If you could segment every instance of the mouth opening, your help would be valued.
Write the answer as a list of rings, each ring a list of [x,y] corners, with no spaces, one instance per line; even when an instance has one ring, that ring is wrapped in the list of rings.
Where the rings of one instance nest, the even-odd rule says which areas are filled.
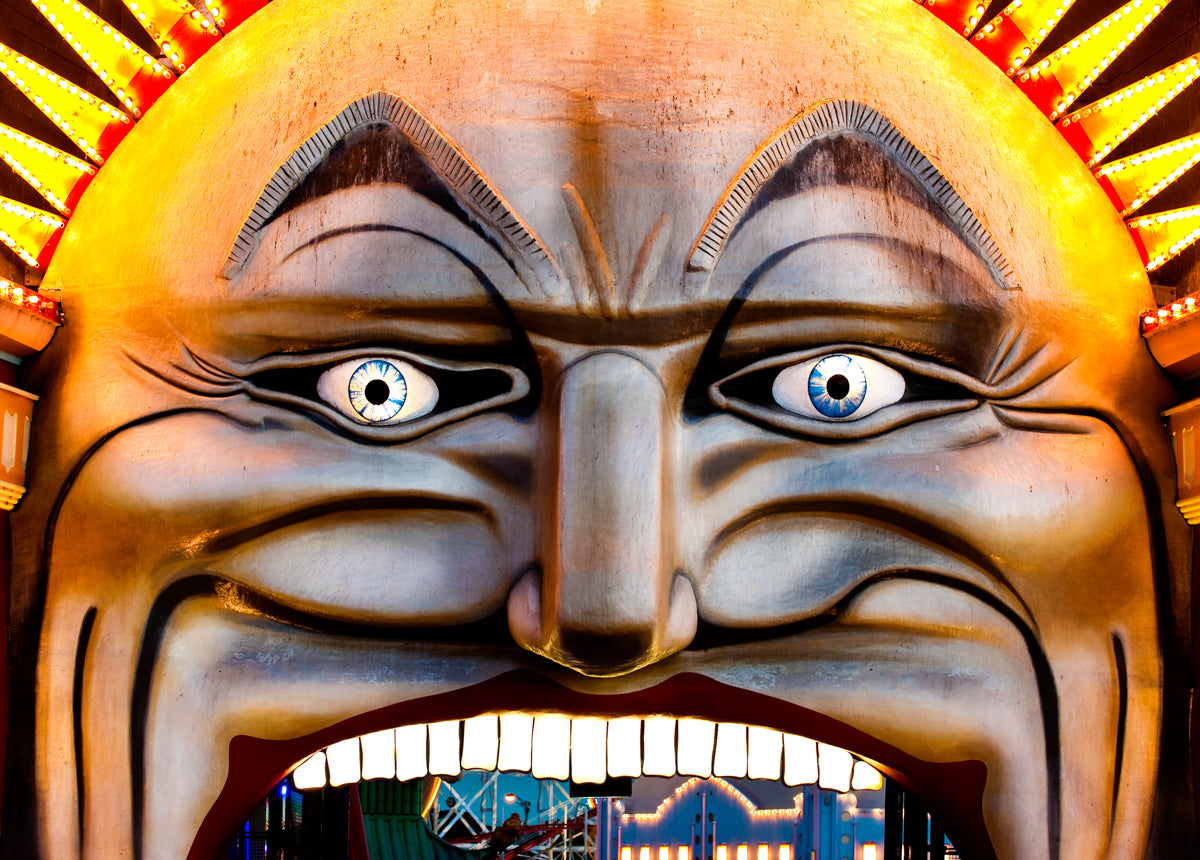
[[[360,715],[311,735],[284,741],[239,736],[231,742],[227,783],[199,831],[188,858],[248,856],[299,858],[328,856],[329,846],[304,846],[302,818],[314,815],[344,828],[347,855],[354,860],[395,855],[396,845],[379,846],[381,813],[395,826],[399,800],[409,816],[407,840],[433,840],[407,847],[414,860],[827,860],[883,858],[885,844],[925,845],[930,857],[995,858],[982,821],[983,763],[921,761],[824,715],[695,675],[678,675],[645,691],[601,696],[569,690],[533,672],[516,671],[484,683]],[[286,854],[279,828],[291,826]],[[723,806],[725,825],[709,830]],[[275,855],[270,851],[271,820],[275,822]]]

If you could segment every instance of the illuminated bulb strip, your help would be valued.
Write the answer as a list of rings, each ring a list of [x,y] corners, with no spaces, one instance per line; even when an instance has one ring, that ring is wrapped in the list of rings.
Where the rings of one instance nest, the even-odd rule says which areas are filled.
[[[179,72],[185,72],[188,66],[202,55],[222,37],[222,33],[207,10],[202,11],[187,0],[121,0],[162,51],[164,55]]]
[[[790,808],[760,809],[744,794],[732,785],[720,777],[711,777],[709,783],[720,789],[728,796],[737,802],[754,818],[777,819],[782,818],[797,818],[801,813],[802,794],[798,794],[793,798],[794,806]],[[693,777],[676,788],[672,794],[667,796],[652,813],[622,813],[620,817],[623,822],[653,823],[659,821],[672,805],[681,798],[687,797],[705,781],[703,777]]]
[[[0,197],[0,240],[11,249],[28,265],[34,268],[40,268],[47,262],[65,222],[54,214],[26,206],[11,199]]]
[[[0,45],[0,72],[12,83],[95,163],[100,165],[132,125],[132,120],[129,115],[4,45]]]
[[[1060,22],[1064,14],[1074,5],[1075,0],[1014,0],[986,24],[972,39],[977,48],[1010,76],[1015,74]],[[1134,0],[1140,4],[1144,0]]]
[[[1122,210],[1121,216],[1128,216],[1174,182],[1200,161],[1200,134],[1196,134],[1097,168],[1094,172],[1097,179]]]
[[[838,747],[822,743],[817,743],[819,775],[818,783],[821,788],[844,792],[850,790],[852,770],[854,763],[853,756],[847,751]]]
[[[1059,130],[1090,167],[1094,167],[1111,153],[1113,149],[1143,125],[1168,103],[1181,93],[1200,76],[1200,54],[1197,54],[1109,96],[1104,97],[1062,119],[1059,124]]]
[[[60,322],[59,304],[54,300],[12,282],[7,279],[0,277],[0,300],[27,311],[35,313],[56,323]]]
[[[129,40],[117,29],[74,0],[35,0],[35,6],[73,49],[136,118],[165,91],[176,78],[172,72]]]
[[[222,31],[227,33],[242,23],[255,12],[266,5],[268,0],[208,0],[201,0],[196,5],[208,13]]]
[[[1142,334],[1147,334],[1163,325],[1195,314],[1200,311],[1200,294],[1194,294],[1160,308],[1155,312],[1142,315]]]
[[[970,36],[975,30],[986,11],[987,3],[979,0],[923,0],[923,5],[936,16],[965,38]]]
[[[1076,100],[1158,15],[1171,0],[1132,0],[1125,5],[1016,77],[1016,82],[1034,104],[1054,121],[1061,117]]]
[[[1200,205],[1141,217],[1126,222],[1143,257],[1149,272],[1157,269],[1200,239]]]
[[[72,207],[96,169],[92,165],[5,125],[0,124],[0,157],[44,198],[65,215],[69,215]]]

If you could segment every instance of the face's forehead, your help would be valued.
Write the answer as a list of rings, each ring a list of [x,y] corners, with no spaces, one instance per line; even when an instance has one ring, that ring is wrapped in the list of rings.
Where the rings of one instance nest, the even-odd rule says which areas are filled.
[[[1002,244],[1027,294],[1069,301],[1071,292],[1126,294],[1140,280],[1136,254],[1076,158],[1019,93],[962,39],[909,0],[844,0],[818,4],[743,3],[717,9],[707,4],[599,3],[592,14],[574,4],[380,4],[283,2],[262,11],[197,64],[131,134],[84,199],[56,259],[57,275],[78,291],[103,289],[115,269],[127,283],[169,280],[209,290],[259,192],[292,151],[357,97],[383,90],[407,100],[459,147],[553,254],[570,240],[560,187],[576,186],[609,244],[627,245],[666,211],[673,217],[674,253],[684,259],[725,189],[764,144],[797,116],[830,99],[850,98],[879,110],[934,162]],[[98,271],[87,248],[94,218],[128,238]],[[1098,264],[1095,246],[1113,247]]]

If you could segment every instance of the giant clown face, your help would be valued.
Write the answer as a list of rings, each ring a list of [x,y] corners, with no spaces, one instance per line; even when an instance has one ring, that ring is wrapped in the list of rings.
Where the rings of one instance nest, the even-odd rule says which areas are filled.
[[[1170,466],[1157,416],[1167,397],[1132,323],[1149,296],[1144,269],[1117,215],[1060,137],[995,68],[911,0],[768,3],[276,1],[212,49],[139,123],[83,198],[46,280],[62,283],[68,321],[38,369],[42,401],[32,494],[19,515],[18,602],[36,644],[32,750],[42,857],[206,858],[271,783],[312,752],[342,739],[397,726],[511,713],[730,721],[834,743],[871,761],[959,821],[954,841],[968,858],[1143,857],[1158,766],[1163,674],[1159,608],[1177,532],[1156,486]]]

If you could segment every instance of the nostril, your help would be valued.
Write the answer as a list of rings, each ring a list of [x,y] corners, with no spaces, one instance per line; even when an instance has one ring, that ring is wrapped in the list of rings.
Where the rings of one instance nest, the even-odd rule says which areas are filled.
[[[607,676],[629,672],[653,660],[654,637],[652,631],[632,631],[625,633],[602,633],[591,631],[560,629],[554,658],[558,662],[586,675]]]

